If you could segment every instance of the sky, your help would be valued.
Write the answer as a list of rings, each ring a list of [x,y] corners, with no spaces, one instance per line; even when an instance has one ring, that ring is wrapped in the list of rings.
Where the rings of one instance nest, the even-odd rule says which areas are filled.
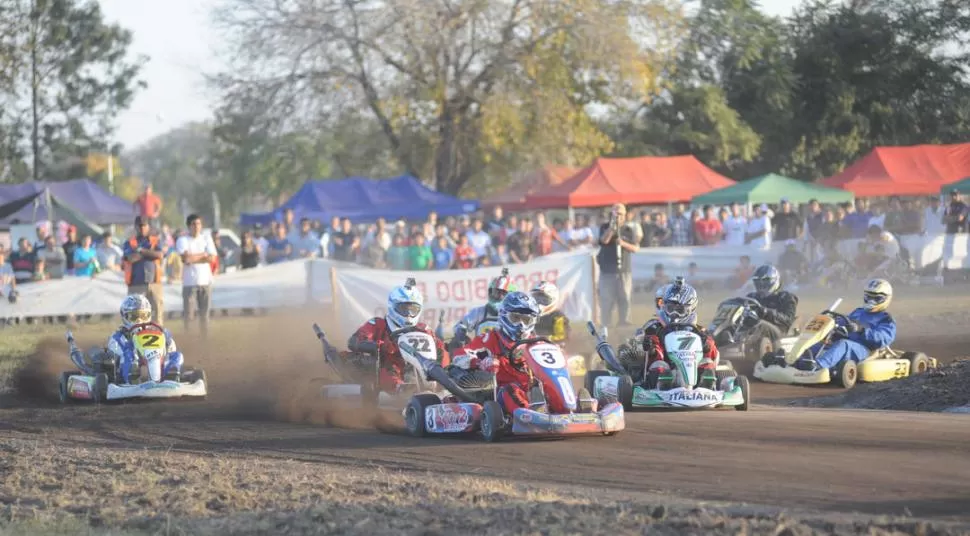
[[[203,74],[221,68],[215,51],[217,43],[210,21],[211,11],[216,6],[217,0],[99,0],[107,22],[119,24],[133,32],[132,54],[148,56],[148,62],[143,69],[142,77],[149,86],[138,92],[130,108],[119,115],[115,142],[132,149],[158,135],[192,121],[199,121],[211,118],[215,100],[211,91],[206,88]],[[761,0],[761,6],[768,14],[787,16],[800,0]]]

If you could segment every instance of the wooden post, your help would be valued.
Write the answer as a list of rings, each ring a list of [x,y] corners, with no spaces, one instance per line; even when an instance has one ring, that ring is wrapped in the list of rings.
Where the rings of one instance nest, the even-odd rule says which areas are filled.
[[[600,319],[598,292],[598,265],[595,254],[590,256],[590,261],[592,265],[591,275],[592,279],[592,316],[593,314],[592,322],[597,325]]]
[[[332,314],[335,320],[339,318],[338,296],[337,289],[337,268],[335,263],[330,269],[331,297]]]

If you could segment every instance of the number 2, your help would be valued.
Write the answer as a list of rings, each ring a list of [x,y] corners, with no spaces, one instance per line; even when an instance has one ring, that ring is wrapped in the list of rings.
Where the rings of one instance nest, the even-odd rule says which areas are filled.
[[[905,377],[908,363],[901,363],[896,363],[896,368],[893,374],[897,377]]]
[[[150,335],[145,335],[144,344],[143,342],[144,347],[149,348],[153,348],[158,346],[158,342],[160,337],[157,335],[152,334]]]

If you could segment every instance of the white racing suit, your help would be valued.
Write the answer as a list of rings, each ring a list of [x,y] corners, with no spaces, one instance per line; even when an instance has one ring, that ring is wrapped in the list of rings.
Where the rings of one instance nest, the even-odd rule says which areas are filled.
[[[455,324],[453,331],[454,334],[448,348],[449,352],[461,347],[476,337],[481,334],[479,330],[483,331],[497,328],[498,316],[497,308],[488,304],[471,309],[460,321]]]

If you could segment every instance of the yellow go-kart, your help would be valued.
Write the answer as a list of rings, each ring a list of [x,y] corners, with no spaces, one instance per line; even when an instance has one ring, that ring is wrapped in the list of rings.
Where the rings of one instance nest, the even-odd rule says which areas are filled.
[[[857,381],[868,382],[886,381],[924,372],[929,369],[938,367],[938,361],[920,352],[901,352],[888,347],[881,348],[873,352],[864,360],[858,363],[846,358],[832,369],[804,370],[800,365],[804,362],[803,358],[815,358],[810,349],[818,343],[823,343],[818,351],[819,355],[834,341],[847,335],[844,328],[839,325],[839,320],[847,321],[846,317],[834,311],[842,303],[840,297],[829,308],[813,318],[803,329],[797,339],[779,350],[766,354],[755,364],[753,375],[756,379],[770,383],[793,384],[827,384],[835,382],[845,388],[852,388]]]

